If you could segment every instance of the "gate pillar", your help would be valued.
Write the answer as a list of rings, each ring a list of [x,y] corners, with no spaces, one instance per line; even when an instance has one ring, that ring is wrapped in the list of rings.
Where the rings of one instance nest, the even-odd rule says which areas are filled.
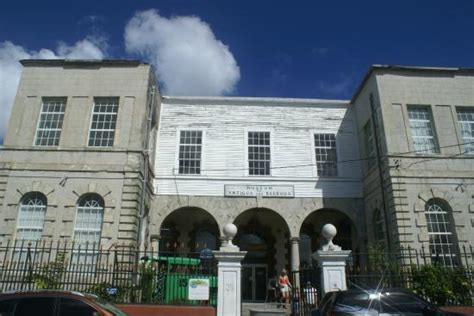
[[[325,224],[322,229],[322,235],[328,241],[321,248],[313,254],[313,258],[318,261],[321,272],[321,285],[322,297],[328,292],[333,291],[345,290],[347,289],[345,268],[347,259],[352,252],[349,250],[342,250],[340,246],[333,244],[332,240],[337,233],[336,227],[331,224]]]
[[[223,233],[225,237],[221,247],[218,251],[213,251],[214,256],[218,261],[218,285],[217,308],[217,316],[241,316],[241,262],[244,258],[247,252],[245,251],[240,251],[240,248],[232,243],[232,240],[237,233],[237,227],[233,224],[226,224],[223,229]]]

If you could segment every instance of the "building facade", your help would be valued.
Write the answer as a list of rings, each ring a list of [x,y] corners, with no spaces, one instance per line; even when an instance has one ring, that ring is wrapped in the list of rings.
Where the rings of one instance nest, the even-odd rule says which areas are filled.
[[[150,65],[135,61],[110,61],[26,60],[0,160],[0,236],[1,240],[25,240],[29,241],[58,240],[95,243],[105,248],[117,246],[152,247],[163,252],[198,252],[219,247],[222,227],[230,221],[240,227],[235,242],[248,253],[244,261],[244,300],[262,300],[269,279],[276,277],[281,268],[298,269],[312,264],[311,254],[320,247],[320,229],[324,223],[333,223],[339,231],[334,242],[346,249],[363,252],[377,244],[393,252],[405,247],[430,249],[433,259],[450,266],[460,265],[460,249],[474,242],[474,69],[372,66],[350,101],[307,99],[226,97],[161,97]]]
[[[1,156],[1,173],[2,179],[0,235],[3,242],[7,240],[33,240],[89,242],[99,244],[104,248],[124,244],[137,244],[139,237],[141,212],[145,209],[146,184],[146,160],[151,123],[156,121],[151,110],[160,96],[150,93],[155,79],[150,65],[132,61],[100,61],[26,60],[22,62],[24,68],[12,112]]]

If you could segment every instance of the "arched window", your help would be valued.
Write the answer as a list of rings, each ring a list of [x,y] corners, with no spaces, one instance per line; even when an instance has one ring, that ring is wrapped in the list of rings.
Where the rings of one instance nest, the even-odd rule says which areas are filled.
[[[381,212],[379,209],[375,209],[373,218],[374,232],[375,241],[378,243],[383,242],[385,238],[384,229],[384,223]]]
[[[47,204],[47,199],[42,193],[36,192],[31,192],[24,195],[20,202],[19,215],[18,213],[17,226],[16,239],[20,240],[37,241],[41,239],[42,235]]]
[[[102,197],[96,194],[86,194],[78,200],[76,218],[74,230],[74,240],[76,244],[85,247],[86,243],[90,247],[97,247],[100,241],[102,227],[104,203]]]
[[[441,263],[446,266],[457,266],[459,263],[459,255],[456,236],[453,228],[454,228],[452,217],[449,206],[446,202],[436,199],[430,199],[425,206],[425,213],[427,224],[429,239],[431,257],[433,262]]]

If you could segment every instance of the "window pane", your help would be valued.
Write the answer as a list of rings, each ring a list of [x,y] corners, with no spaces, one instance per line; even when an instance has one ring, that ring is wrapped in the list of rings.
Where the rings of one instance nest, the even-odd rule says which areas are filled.
[[[103,200],[99,195],[93,194],[88,194],[80,199],[78,203],[77,210],[74,232],[75,252],[72,259],[72,264],[91,264],[95,262],[97,258],[96,253],[100,243],[102,225],[103,221]]]
[[[65,109],[66,102],[67,98],[63,97],[57,98],[43,98],[43,102],[35,138],[35,145],[40,146],[58,146],[61,132]]]
[[[375,165],[375,155],[376,157],[375,150],[375,142],[372,128],[370,119],[364,127],[365,141],[365,151],[366,151],[368,167],[370,168]]]
[[[181,131],[180,134],[179,161],[179,174],[200,174],[201,166],[202,135],[202,131]]]
[[[427,223],[431,255],[433,262],[441,263],[446,266],[456,266],[459,264],[457,247],[453,235],[453,226],[450,215],[446,209],[446,205],[433,199],[428,201],[425,207],[425,215]]]
[[[20,240],[37,241],[41,239],[46,210],[46,197],[40,193],[31,193],[24,196],[20,204],[19,212],[17,222],[17,230],[16,239]]]
[[[270,132],[248,132],[248,155],[249,171],[249,175],[270,175],[271,165],[270,138]]]
[[[95,147],[112,147],[114,142],[115,129],[118,109],[119,98],[115,97],[96,97],[94,100],[94,104],[92,118],[89,133],[89,137],[88,146]]]
[[[459,127],[465,152],[469,154],[474,154],[474,108],[457,108],[457,112]]]
[[[335,134],[314,134],[315,151],[316,161],[318,176],[323,177],[337,177],[337,164],[336,143],[336,139]]]
[[[438,153],[439,149],[434,135],[434,127],[432,122],[431,113],[428,107],[420,106],[409,106],[408,109],[409,123],[413,142],[415,150],[421,153]]]

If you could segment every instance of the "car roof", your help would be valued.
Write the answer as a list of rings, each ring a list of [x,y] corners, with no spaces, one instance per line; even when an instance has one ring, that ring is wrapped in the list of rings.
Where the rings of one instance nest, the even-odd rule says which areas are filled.
[[[75,291],[69,291],[49,289],[43,289],[39,290],[23,290],[9,291],[0,293],[0,298],[6,296],[42,296],[46,295],[61,296],[70,296],[81,297],[91,299],[95,299],[99,298],[95,295],[87,293],[83,293]]]

